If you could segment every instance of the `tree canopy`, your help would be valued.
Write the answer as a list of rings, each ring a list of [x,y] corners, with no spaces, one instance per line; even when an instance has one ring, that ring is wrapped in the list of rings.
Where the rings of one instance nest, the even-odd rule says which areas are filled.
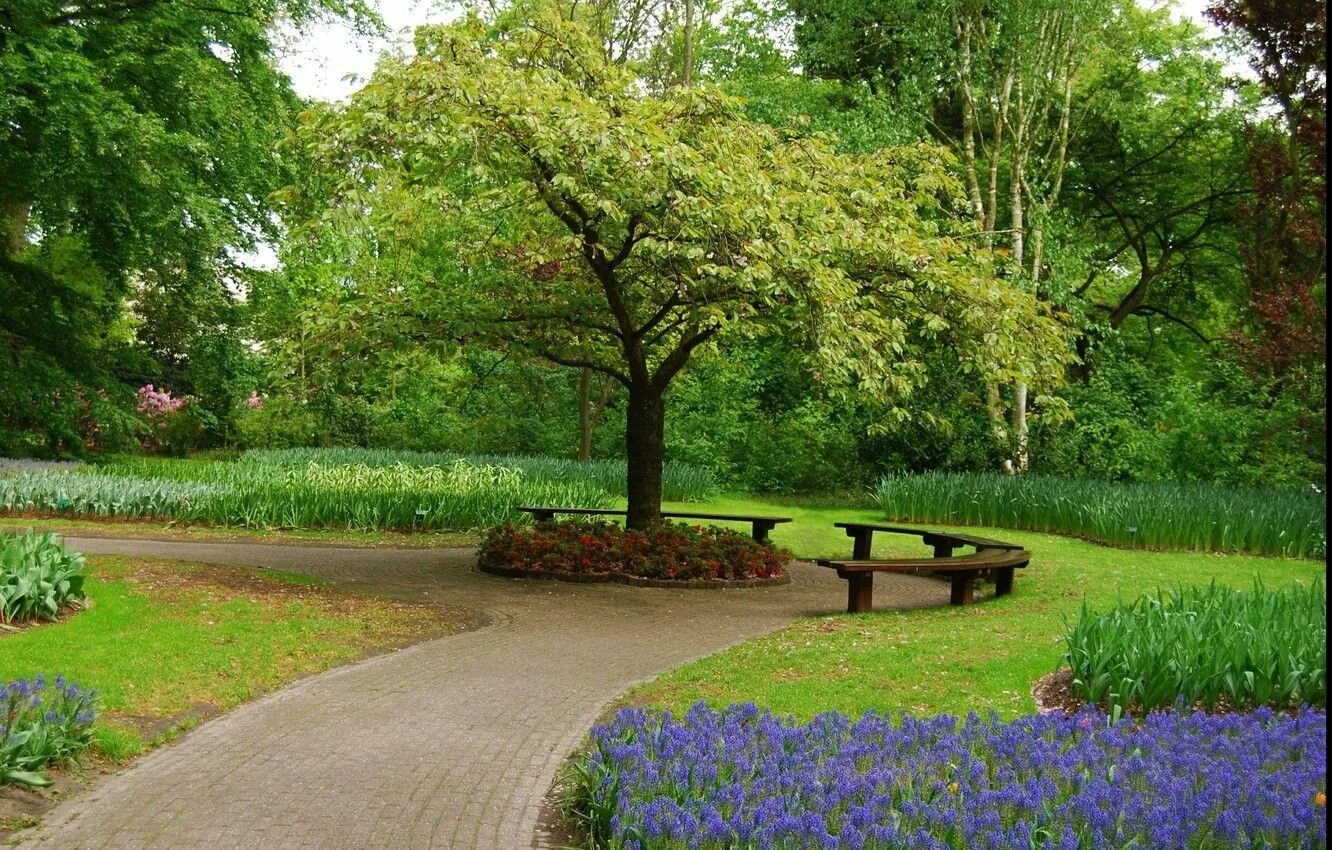
[[[45,422],[64,419],[49,407],[58,390],[68,397],[115,385],[112,372],[142,380],[164,369],[178,377],[190,354],[177,346],[157,347],[168,337],[217,340],[218,316],[227,313],[225,285],[237,273],[231,252],[252,247],[258,237],[277,238],[265,197],[287,179],[284,164],[273,149],[290,128],[300,103],[273,59],[274,28],[341,14],[373,27],[374,19],[359,1],[139,0],[16,0],[0,6],[0,315],[13,381],[1,381],[0,432],[42,431]],[[169,314],[175,326],[136,338],[126,302],[151,303],[141,322]],[[67,435],[50,435],[56,450],[71,448]],[[206,302],[222,306],[201,311],[193,307]]]
[[[767,327],[783,328],[829,384],[902,414],[906,394],[926,377],[910,343],[919,338],[945,339],[978,373],[1047,383],[1057,372],[1064,346],[1057,326],[1035,300],[994,275],[966,218],[947,152],[927,144],[861,155],[838,153],[829,139],[788,136],[745,118],[739,102],[710,87],[675,87],[645,96],[631,68],[608,61],[599,44],[551,5],[487,21],[473,15],[452,26],[419,29],[413,58],[384,65],[347,108],[324,111],[305,132],[335,184],[315,183],[339,200],[321,219],[331,227],[365,212],[423,235],[415,250],[434,259],[417,279],[394,278],[399,303],[420,321],[421,335],[500,342],[556,363],[602,371],[628,388],[631,524],[651,522],[659,512],[664,392],[696,352],[726,334],[754,334]]]

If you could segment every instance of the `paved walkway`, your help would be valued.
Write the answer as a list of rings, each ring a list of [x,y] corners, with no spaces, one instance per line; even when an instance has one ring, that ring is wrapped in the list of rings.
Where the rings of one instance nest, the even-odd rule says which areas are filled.
[[[845,584],[827,570],[796,563],[791,584],[772,588],[712,591],[671,590],[501,579],[478,573],[471,550],[363,549],[254,544],[68,538],[72,547],[88,553],[132,554],[289,570],[326,578],[342,586],[403,599],[435,601],[487,613],[491,624],[313,676],[213,720],[141,759],[134,766],[54,808],[25,846],[71,848],[516,848],[557,846],[542,824],[543,801],[559,765],[610,702],[629,686],[674,666],[784,625],[798,615],[837,612],[845,605]],[[947,585],[929,579],[883,574],[875,597],[884,605],[946,604]]]

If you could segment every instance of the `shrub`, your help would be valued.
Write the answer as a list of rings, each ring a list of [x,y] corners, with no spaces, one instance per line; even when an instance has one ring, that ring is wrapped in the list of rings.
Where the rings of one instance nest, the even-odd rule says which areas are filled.
[[[1066,648],[1061,662],[1071,666],[1075,695],[1114,711],[1140,711],[1169,706],[1180,699],[1212,709],[1219,706],[1242,709],[1263,705],[1287,709],[1301,704],[1326,705],[1326,586],[1320,578],[1308,587],[1293,585],[1271,591],[1258,582],[1250,593],[1217,585],[1181,588],[1121,603],[1107,612],[1093,613],[1086,604],[1065,640]]]
[[[143,417],[148,429],[141,443],[145,450],[180,457],[184,456],[188,451],[201,445],[206,432],[217,427],[217,419],[201,406],[193,396],[174,397],[167,388],[157,389],[150,382],[138,389],[138,403],[136,409]]]
[[[900,521],[971,524],[1073,535],[1112,545],[1188,551],[1238,551],[1289,557],[1323,557],[1326,549],[1326,497],[1313,489],[1298,491],[1239,490],[1210,484],[1131,484],[1069,479],[1032,475],[1010,476],[993,473],[929,473],[883,478],[876,493],[886,517]]]
[[[665,523],[647,532],[629,531],[608,522],[565,521],[524,526],[502,525],[489,530],[478,555],[481,567],[528,570],[559,575],[624,575],[663,580],[743,580],[780,578],[790,555],[729,529]]]
[[[801,725],[741,704],[714,711],[699,703],[679,722],[669,714],[627,708],[592,732],[590,753],[574,770],[567,806],[586,827],[592,848],[720,850],[724,848],[838,848],[876,850],[903,848],[1062,848],[1086,850],[1115,847],[1226,848],[1308,848],[1326,843],[1326,713],[1312,708],[1287,716],[1263,710],[1252,715],[1152,714],[1139,725],[1127,719],[1113,724],[1090,708],[1074,715],[1027,716],[1007,723],[971,715],[962,723],[949,716],[891,722],[888,715],[871,712],[854,722],[833,712]]]
[[[82,554],[69,552],[50,533],[40,534],[29,531],[17,534],[0,532],[0,622],[15,622],[41,618],[55,621],[62,606],[70,602],[84,600]]]
[[[91,725],[96,716],[96,691],[84,691],[58,676],[50,686],[42,675],[32,680],[19,680],[0,685],[0,782],[34,786],[49,785],[50,781],[43,770],[48,766],[75,758],[91,741]]]

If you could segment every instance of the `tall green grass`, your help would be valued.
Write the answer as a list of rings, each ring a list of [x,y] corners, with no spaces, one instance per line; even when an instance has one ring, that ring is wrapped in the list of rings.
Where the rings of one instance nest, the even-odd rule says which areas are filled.
[[[625,496],[628,469],[624,460],[595,460],[584,463],[569,459],[523,456],[481,455],[351,448],[297,448],[293,449],[247,451],[234,461],[177,460],[136,456],[116,459],[106,469],[141,477],[180,480],[213,481],[219,474],[234,475],[249,474],[261,477],[272,473],[272,469],[305,469],[313,464],[322,467],[360,466],[379,468],[393,467],[446,468],[462,463],[479,468],[502,468],[520,471],[528,480],[590,483],[614,496]],[[705,501],[720,490],[715,477],[709,469],[668,461],[663,468],[663,500],[668,501]],[[216,472],[218,466],[231,469],[226,473]]]
[[[1177,483],[1124,484],[1027,475],[1017,476],[971,473],[931,473],[882,478],[875,494],[886,517],[898,521],[974,525],[1030,530],[1082,537],[1109,545],[1167,550],[1240,552],[1291,557],[1325,557],[1326,549],[1326,496],[1316,491],[1244,491],[1214,485]]]
[[[1086,603],[1067,634],[1062,662],[1071,667],[1075,694],[1110,709],[1144,711],[1173,705],[1179,699],[1213,708],[1225,702],[1231,709],[1250,709],[1263,705],[1288,709],[1302,704],[1326,706],[1326,586],[1320,577],[1309,586],[1292,585],[1272,591],[1257,582],[1251,592],[1213,584],[1207,587],[1187,586],[1120,604],[1106,612],[1094,613]]]
[[[515,508],[526,503],[586,507],[609,507],[613,497],[592,481],[532,479],[516,470],[493,467],[476,467],[461,461],[444,468],[339,466],[275,467],[222,463],[193,466],[184,481],[116,473],[127,469],[102,471],[43,471],[0,477],[0,511],[57,516],[166,519],[199,524],[264,528],[351,529],[356,530],[475,529],[524,518]]]

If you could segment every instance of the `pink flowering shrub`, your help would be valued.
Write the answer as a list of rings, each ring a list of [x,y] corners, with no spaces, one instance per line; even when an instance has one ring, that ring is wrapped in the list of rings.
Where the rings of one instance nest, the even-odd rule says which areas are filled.
[[[149,383],[138,389],[138,411],[151,417],[158,417],[167,416],[177,412],[185,406],[187,397],[173,397],[168,389],[164,388],[160,390],[155,389],[153,384]]]
[[[148,428],[141,441],[144,450],[173,455],[184,455],[188,449],[198,444],[205,432],[210,416],[197,405],[194,398],[188,395],[176,397],[165,387],[158,389],[149,383],[138,389],[138,403],[136,408],[146,422]]]

